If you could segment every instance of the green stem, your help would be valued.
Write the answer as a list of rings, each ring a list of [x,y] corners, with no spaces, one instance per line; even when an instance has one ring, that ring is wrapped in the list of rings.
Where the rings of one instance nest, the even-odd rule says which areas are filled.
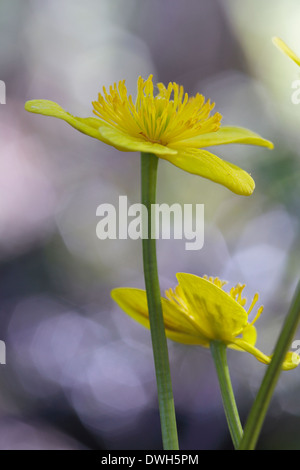
[[[226,351],[226,344],[216,341],[211,341],[210,348],[215,365],[218,377],[225,413],[229,429],[235,449],[237,449],[241,441],[243,435],[243,431],[238,412],[233,391],[227,362]]]
[[[247,420],[245,427],[244,435],[239,448],[241,450],[254,450],[264,421],[267,410],[280,374],[282,369],[282,364],[298,327],[300,318],[300,282],[299,282],[287,316],[276,345],[271,362],[267,369],[259,390]]]
[[[163,445],[165,450],[178,450],[178,442],[174,402],[172,388],[167,345],[161,303],[161,298],[158,275],[156,253],[156,240],[151,235],[153,230],[151,216],[151,205],[156,203],[156,189],[158,158],[155,155],[147,153],[141,153],[142,204],[147,208],[147,232],[145,233],[143,228],[143,254],[144,274],[147,296],[150,323],[150,327],[153,351],[157,385]]]

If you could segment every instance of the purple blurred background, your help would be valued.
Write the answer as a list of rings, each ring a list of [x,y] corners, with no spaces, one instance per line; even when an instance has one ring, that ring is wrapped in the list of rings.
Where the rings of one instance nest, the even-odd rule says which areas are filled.
[[[248,127],[274,142],[275,151],[238,145],[217,148],[217,154],[251,172],[257,188],[250,198],[238,197],[223,187],[186,173],[163,161],[159,163],[158,202],[205,204],[205,244],[201,251],[185,251],[185,240],[159,240],[158,245],[159,272],[162,290],[176,285],[176,272],[218,276],[232,284],[245,283],[248,300],[258,291],[265,310],[258,323],[258,345],[265,353],[271,354],[299,277],[300,107],[291,103],[291,83],[299,77],[300,69],[271,44],[272,35],[280,36],[300,54],[300,4],[295,0],[278,1],[239,0],[143,0],[61,0],[2,0],[0,7],[0,79],[6,83],[6,104],[0,105],[0,188],[0,339],[6,343],[6,365],[0,365],[0,449],[161,449],[161,444],[152,354],[149,333],[124,314],[110,298],[110,289],[121,286],[144,287],[140,240],[99,240],[96,236],[96,209],[100,203],[116,204],[120,195],[127,195],[130,203],[140,202],[140,162],[138,153],[122,153],[76,131],[61,121],[24,112],[25,100],[43,98],[58,102],[71,113],[81,116],[91,116],[91,103],[103,86],[125,78],[129,92],[135,94],[137,76],[154,74],[154,81],[174,81],[183,85],[189,94],[201,93],[216,102],[216,109],[224,116],[223,123]],[[210,351],[169,342],[169,350],[181,449],[232,449]],[[299,370],[282,373],[259,443],[260,448],[300,448]],[[229,351],[229,364],[241,418],[245,421],[266,367],[247,354]]]

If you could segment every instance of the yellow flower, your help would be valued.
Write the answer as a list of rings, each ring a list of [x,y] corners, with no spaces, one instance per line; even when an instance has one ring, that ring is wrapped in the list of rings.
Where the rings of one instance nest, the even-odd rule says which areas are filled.
[[[253,192],[255,185],[253,180],[249,174],[235,165],[221,159],[203,148],[223,144],[235,143],[257,145],[273,149],[273,144],[254,133],[244,128],[224,126],[220,127],[221,117],[219,113],[211,114],[214,104],[199,94],[190,98],[183,88],[175,83],[169,83],[166,88],[162,83],[157,83],[157,93],[155,93],[151,74],[145,82],[140,76],[137,83],[137,95],[135,104],[131,96],[127,96],[125,81],[121,81],[116,85],[110,87],[109,94],[103,86],[103,94],[99,93],[98,100],[93,102],[93,112],[97,117],[82,118],[73,116],[54,102],[46,100],[36,100],[28,101],[25,105],[26,110],[35,113],[54,117],[64,120],[78,130],[90,136],[98,139],[123,151],[136,151],[154,154],[163,159],[188,172],[202,176],[225,186],[235,193],[243,195],[249,195]]]
[[[283,40],[277,37],[273,37],[272,39],[274,44],[284,53],[290,57],[299,67],[300,65],[300,59],[287,45]]]
[[[244,309],[247,299],[241,296],[245,285],[238,284],[227,293],[222,289],[226,283],[217,278],[199,277],[191,274],[177,273],[178,285],[175,289],[166,291],[166,298],[162,298],[162,304],[165,328],[167,337],[181,343],[209,347],[211,341],[219,341],[233,349],[246,351],[255,356],[257,360],[266,364],[270,363],[271,358],[255,347],[257,334],[254,324],[262,312],[262,305],[258,310],[253,319],[249,322],[249,315],[252,311],[258,299],[258,294],[255,295],[248,310]],[[140,289],[128,288],[118,288],[111,291],[111,296],[126,313],[145,327],[149,329],[149,321],[146,292]],[[300,361],[300,357],[295,353],[289,352],[286,356],[282,369],[287,370],[297,367]]]

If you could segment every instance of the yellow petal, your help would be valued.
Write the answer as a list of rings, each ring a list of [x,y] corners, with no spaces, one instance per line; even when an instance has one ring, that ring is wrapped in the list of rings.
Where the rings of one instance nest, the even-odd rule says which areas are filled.
[[[189,312],[193,312],[197,323],[209,340],[218,340],[227,343],[233,339],[247,326],[248,315],[241,305],[219,287],[207,280],[191,274],[183,273],[178,273],[177,278],[180,286],[184,294],[188,307]]]
[[[117,129],[113,127],[107,126],[100,127],[99,126],[99,131],[104,140],[111,145],[120,149],[124,151],[136,151],[155,154],[158,156],[166,154],[176,154],[177,151],[169,148],[158,143],[148,141],[141,137],[142,138],[135,137],[124,133]]]
[[[283,40],[277,37],[273,37],[272,40],[274,44],[275,45],[284,53],[289,57],[299,66],[300,66],[300,59],[287,45]]]
[[[241,335],[241,339],[249,344],[253,346],[256,344],[257,334],[257,332],[255,326],[250,324],[247,324],[243,331]],[[231,349],[242,350],[244,350],[234,344],[230,344],[229,346]]]
[[[177,155],[169,155],[167,156],[161,155],[161,157],[178,167],[186,171],[203,177],[225,186],[233,192],[237,194],[247,196],[251,195],[255,187],[254,181],[249,174],[237,166],[221,159],[215,155],[205,150],[199,149],[191,149],[184,151],[185,150],[178,151]]]
[[[143,290],[131,288],[116,288],[111,291],[111,296],[122,309],[130,316],[145,327],[150,329],[146,294]]]
[[[219,145],[235,143],[242,144],[246,144],[260,146],[270,148],[268,149],[273,149],[274,147],[273,143],[263,138],[259,135],[247,129],[233,126],[222,126],[218,131],[200,135],[194,138],[185,140],[177,143],[174,146],[174,148],[188,147],[193,147],[200,148]]]
[[[284,370],[288,370],[296,368],[300,363],[300,357],[297,353],[290,351],[286,354],[285,360],[282,367]]]
[[[248,324],[244,329],[242,333],[242,339],[248,343],[254,346],[256,343],[257,336],[257,332],[255,326],[251,324]]]
[[[106,142],[101,136],[98,130],[99,126],[101,123],[100,119],[90,117],[88,118],[84,118],[76,117],[65,111],[61,106],[54,102],[47,100],[32,100],[26,102],[25,106],[25,110],[30,112],[47,116],[55,117],[63,120],[70,124],[73,127],[83,133],[100,140]]]
[[[272,356],[268,356],[263,353],[251,344],[248,343],[242,339],[236,338],[233,344],[241,349],[248,352],[254,356],[257,360],[265,364],[269,364],[271,362]],[[282,365],[282,370],[290,370],[295,368],[299,365],[300,361],[300,357],[296,353],[288,352]],[[231,345],[228,346],[231,347]]]
[[[190,344],[208,346],[207,340],[201,336],[190,320],[186,317],[182,311],[166,299],[162,298],[162,305],[165,328],[167,337],[174,341],[186,344]],[[131,288],[117,288],[112,290],[111,296],[116,302],[126,313],[143,326],[149,329],[150,327],[146,292],[143,290]]]

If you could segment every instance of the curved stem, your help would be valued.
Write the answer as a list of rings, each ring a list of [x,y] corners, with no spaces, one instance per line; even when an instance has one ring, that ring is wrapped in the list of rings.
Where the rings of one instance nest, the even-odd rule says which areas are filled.
[[[226,345],[217,341],[211,341],[210,348],[215,365],[218,377],[225,413],[229,429],[235,449],[237,449],[241,441],[243,435],[243,431],[238,412],[230,378],[226,354]]]
[[[172,388],[167,345],[161,303],[161,298],[158,275],[156,253],[156,240],[150,235],[154,233],[154,227],[152,226],[151,213],[152,206],[156,201],[156,189],[158,158],[155,155],[147,153],[141,153],[142,204],[147,208],[147,222],[143,220],[143,254],[144,274],[148,305],[152,343],[156,376],[161,425],[163,445],[165,450],[178,450],[178,442],[174,402]]]
[[[244,437],[243,438],[240,445],[239,450],[254,450],[264,421],[266,413],[281,371],[282,364],[284,360],[300,321],[300,282],[299,282],[287,316],[276,345],[271,362],[267,369],[259,390],[247,420],[245,427]]]

